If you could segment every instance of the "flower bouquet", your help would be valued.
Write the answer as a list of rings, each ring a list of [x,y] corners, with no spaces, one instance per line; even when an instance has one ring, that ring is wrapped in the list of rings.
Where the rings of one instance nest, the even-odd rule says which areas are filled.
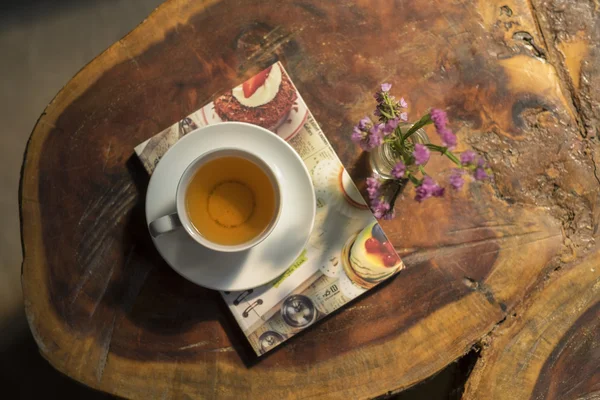
[[[403,97],[398,101],[390,94],[391,84],[385,82],[374,96],[377,103],[374,113],[375,121],[368,116],[361,119],[353,129],[352,138],[363,150],[373,152],[385,150],[394,161],[390,170],[383,173],[375,168],[372,176],[367,179],[367,190],[371,208],[377,219],[393,219],[395,215],[394,206],[398,197],[408,183],[413,183],[416,189],[415,200],[419,202],[432,197],[443,197],[445,190],[425,171],[425,166],[429,160],[432,152],[436,153],[447,158],[456,165],[449,177],[449,185],[457,190],[463,187],[467,174],[476,180],[490,179],[491,173],[483,158],[469,149],[457,156],[452,150],[457,146],[457,137],[448,126],[447,113],[440,109],[432,109],[414,124],[408,124],[407,103]],[[432,123],[441,139],[442,145],[430,144],[421,128]],[[422,140],[414,140],[420,135]]]

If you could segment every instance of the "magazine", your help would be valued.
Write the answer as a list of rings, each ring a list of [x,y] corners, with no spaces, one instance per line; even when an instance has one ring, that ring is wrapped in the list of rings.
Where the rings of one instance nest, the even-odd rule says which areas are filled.
[[[281,276],[262,286],[240,292],[220,292],[256,353],[262,355],[403,269],[404,265],[374,217],[282,65],[278,62],[136,147],[135,151],[150,175],[166,151],[183,136],[201,127],[226,121],[241,121],[256,124],[268,129],[288,142],[301,157],[310,173],[315,191],[317,204],[314,228],[305,249]]]

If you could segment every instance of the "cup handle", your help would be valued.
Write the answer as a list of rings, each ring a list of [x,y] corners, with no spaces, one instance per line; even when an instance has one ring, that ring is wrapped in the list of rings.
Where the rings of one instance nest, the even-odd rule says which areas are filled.
[[[174,230],[182,226],[181,222],[176,212],[159,218],[153,221],[149,225],[149,230],[152,237],[157,237],[163,234]]]

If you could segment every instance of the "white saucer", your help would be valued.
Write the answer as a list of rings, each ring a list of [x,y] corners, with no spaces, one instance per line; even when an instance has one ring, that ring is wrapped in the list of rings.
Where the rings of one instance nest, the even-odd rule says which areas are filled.
[[[176,211],[175,194],[179,178],[190,162],[203,153],[222,147],[243,149],[258,155],[266,162],[277,176],[281,187],[282,207],[280,218],[272,233],[261,243],[247,251],[234,253],[215,252],[200,245],[181,229],[153,238],[154,243],[162,256],[173,269],[187,279],[199,285],[216,290],[233,291],[245,290],[265,284],[279,276],[291,265],[304,249],[314,224],[316,201],[312,182],[304,163],[296,152],[282,139],[268,130],[250,124],[235,122],[228,122],[201,128],[186,135],[170,148],[158,164],[150,180],[146,200],[146,218],[148,223],[162,216]]]

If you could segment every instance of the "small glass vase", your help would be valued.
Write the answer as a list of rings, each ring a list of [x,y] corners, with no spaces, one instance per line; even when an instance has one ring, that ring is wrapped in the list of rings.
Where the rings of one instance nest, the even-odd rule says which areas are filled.
[[[401,159],[400,155],[394,148],[391,143],[385,143],[370,152],[370,165],[373,173],[384,179],[395,179],[391,174],[391,172],[394,167]],[[420,128],[406,140],[410,141],[413,145],[418,143],[423,144],[429,144],[430,142],[429,138],[423,128]],[[401,128],[402,132],[406,132],[414,124],[408,123],[404,123],[399,125]]]

